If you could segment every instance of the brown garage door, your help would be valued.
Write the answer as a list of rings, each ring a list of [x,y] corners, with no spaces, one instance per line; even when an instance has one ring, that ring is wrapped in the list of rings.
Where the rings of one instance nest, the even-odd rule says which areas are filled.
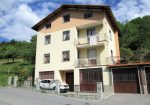
[[[92,92],[96,92],[97,88],[96,86],[96,82],[102,82],[103,81],[102,78],[103,78],[102,75],[102,69],[100,68],[95,68],[93,69],[81,69],[80,72],[80,91],[83,92],[88,92],[88,91]]]
[[[147,86],[148,92],[150,95],[150,67],[146,67],[145,70],[146,74]]]
[[[39,72],[39,76],[41,80],[46,79],[54,79],[54,71],[42,71],[44,72]]]
[[[120,68],[116,69],[113,69],[113,74],[114,88],[114,92],[117,93],[139,93],[140,91],[139,83],[138,79],[138,75],[137,68]]]

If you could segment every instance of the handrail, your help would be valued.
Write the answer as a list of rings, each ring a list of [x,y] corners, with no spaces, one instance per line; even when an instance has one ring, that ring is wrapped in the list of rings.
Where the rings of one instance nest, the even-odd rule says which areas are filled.
[[[142,55],[138,56],[140,55],[125,56],[117,56],[107,57],[106,61],[107,59],[107,64],[110,64],[108,65],[113,64],[123,64],[136,63],[141,63],[142,62],[143,63],[150,62],[150,55],[146,54],[148,55],[144,54]]]
[[[94,36],[88,37],[87,35],[82,37],[77,37],[79,38],[75,39],[75,45],[79,45],[86,44],[94,45],[98,44],[98,43],[103,41],[107,41],[107,37],[106,34],[102,34],[102,36],[98,35],[100,34],[95,34]],[[95,38],[94,39],[94,37],[95,37]],[[90,40],[90,38],[91,38],[91,39]]]
[[[95,66],[100,65],[100,58],[98,57],[95,57],[91,58],[78,59],[74,62],[76,62],[76,66],[79,67],[91,66]]]

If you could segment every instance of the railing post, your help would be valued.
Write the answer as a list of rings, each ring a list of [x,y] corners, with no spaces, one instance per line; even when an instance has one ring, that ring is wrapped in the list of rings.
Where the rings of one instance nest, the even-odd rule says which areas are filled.
[[[14,76],[14,80],[13,84],[14,83],[13,85],[16,89],[17,86],[18,76]]]
[[[8,86],[9,86],[13,85],[11,84],[12,78],[12,76],[9,76],[8,79]]]
[[[36,78],[36,90],[39,91],[40,89],[40,79],[38,78]]]
[[[103,99],[103,93],[102,82],[97,82],[97,99]]]
[[[60,88],[59,84],[60,86],[60,81],[59,80],[55,80],[56,85],[55,89],[55,93],[58,94],[60,93]]]

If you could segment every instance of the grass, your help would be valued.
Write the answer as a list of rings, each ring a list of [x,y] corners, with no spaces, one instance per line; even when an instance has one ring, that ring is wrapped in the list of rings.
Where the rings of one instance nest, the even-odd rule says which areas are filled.
[[[20,80],[25,80],[27,76],[27,75],[31,75],[32,73],[31,69],[32,70],[34,66],[35,65],[32,65],[24,61],[20,60],[19,60],[14,63],[10,62],[0,63],[0,86],[7,86],[8,82],[8,77],[11,76],[16,75],[18,76]]]
[[[7,86],[8,82],[8,75],[6,74],[0,74],[0,86]]]

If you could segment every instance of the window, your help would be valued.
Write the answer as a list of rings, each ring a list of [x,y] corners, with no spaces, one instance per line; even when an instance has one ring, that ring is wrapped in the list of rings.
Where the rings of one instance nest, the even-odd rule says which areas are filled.
[[[68,51],[64,51],[62,52],[63,56],[63,62],[71,60],[70,59],[70,52]]]
[[[45,26],[46,29],[51,28],[51,23],[47,23]]]
[[[44,61],[45,65],[46,63],[50,63],[50,54],[44,54]]]
[[[92,12],[87,12],[85,13],[84,14],[84,19],[90,18],[94,15],[93,14]]]
[[[112,35],[111,30],[109,30],[110,40],[112,40]]]
[[[70,40],[70,31],[64,31],[63,34],[63,41]]]
[[[70,20],[70,14],[66,15],[64,15],[63,18],[64,22],[69,22]]]
[[[46,37],[45,35],[45,45],[50,44],[51,40],[51,35],[47,35]]]
[[[48,80],[42,80],[41,83],[50,83],[52,81]]]
[[[47,80],[43,80],[43,81],[40,82],[42,83],[47,83]]]

